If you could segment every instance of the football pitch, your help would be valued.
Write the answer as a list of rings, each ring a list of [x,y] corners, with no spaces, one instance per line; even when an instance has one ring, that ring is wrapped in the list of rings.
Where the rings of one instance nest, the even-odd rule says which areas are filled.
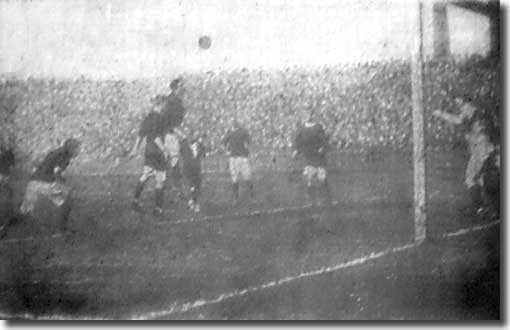
[[[69,231],[65,235],[55,234],[47,222],[17,224],[0,244],[2,268],[0,275],[0,310],[5,318],[82,319],[289,320],[323,319],[328,320],[426,319],[435,320],[499,319],[499,221],[471,217],[463,210],[468,204],[468,196],[462,185],[465,160],[460,153],[430,153],[427,161],[429,202],[427,229],[430,239],[420,245],[414,243],[412,164],[406,154],[380,154],[372,159],[339,157],[329,172],[335,203],[327,207],[312,207],[306,200],[298,166],[287,171],[261,168],[255,171],[256,200],[242,199],[239,205],[231,207],[229,180],[226,172],[205,174],[202,211],[194,214],[183,205],[167,203],[165,213],[159,217],[152,214],[153,193],[150,189],[143,194],[143,213],[132,210],[129,202],[137,177],[132,175],[74,176],[69,179],[78,196],[71,218]]]

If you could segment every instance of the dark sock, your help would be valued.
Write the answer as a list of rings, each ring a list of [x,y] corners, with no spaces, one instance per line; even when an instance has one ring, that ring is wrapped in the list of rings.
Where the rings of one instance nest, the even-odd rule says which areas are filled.
[[[324,195],[328,202],[331,202],[331,192],[328,180],[327,179],[323,182],[322,186]]]
[[[250,197],[252,198],[256,197],[254,195],[254,189],[253,182],[251,181],[247,181],[248,186],[250,194]]]
[[[469,190],[471,200],[473,208],[476,210],[480,207],[482,203],[481,188],[479,185],[474,185],[476,186],[472,186]]]
[[[192,189],[191,194],[191,198],[194,204],[195,202],[195,205],[198,201],[200,190],[200,188],[195,186]]]
[[[137,181],[137,185],[135,189],[134,196],[135,199],[139,199],[144,187],[145,182],[143,182],[139,181],[138,183]]]
[[[233,192],[233,196],[234,200],[238,200],[239,196],[239,184],[240,183],[237,182],[233,183],[232,188]]]
[[[69,219],[70,211],[71,213],[72,204],[71,200],[67,200],[62,206],[62,210],[60,222],[60,230],[63,231],[67,230],[68,223]]]
[[[163,204],[164,191],[162,188],[158,188],[156,189],[155,190],[155,201],[156,207],[161,208],[162,208]]]

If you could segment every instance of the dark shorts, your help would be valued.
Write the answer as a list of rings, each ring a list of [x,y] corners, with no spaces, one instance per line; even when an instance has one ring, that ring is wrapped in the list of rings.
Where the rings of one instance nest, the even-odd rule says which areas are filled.
[[[157,171],[165,171],[167,168],[167,163],[163,153],[156,145],[148,144],[147,143],[145,154],[145,160],[144,165],[152,168]]]
[[[202,176],[201,170],[200,168],[192,167],[183,167],[183,174],[186,179],[192,187],[199,187],[201,186]]]

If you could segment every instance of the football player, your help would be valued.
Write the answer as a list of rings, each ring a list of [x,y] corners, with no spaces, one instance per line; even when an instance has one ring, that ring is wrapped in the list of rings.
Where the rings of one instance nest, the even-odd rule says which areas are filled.
[[[251,138],[247,130],[235,119],[232,122],[232,128],[226,135],[223,140],[223,145],[226,147],[229,160],[228,164],[231,176],[232,184],[232,189],[233,205],[237,204],[239,199],[239,181],[246,181],[250,195],[252,199],[255,197],[254,189],[252,179],[252,173],[249,158],[249,146],[251,142]]]
[[[140,210],[141,206],[139,200],[141,194],[147,181],[153,176],[155,180],[155,206],[154,213],[158,215],[163,213],[164,184],[166,180],[167,164],[166,149],[163,142],[166,130],[163,124],[161,113],[164,103],[164,99],[160,97],[156,97],[152,99],[153,105],[152,111],[147,114],[141,124],[137,138],[130,155],[136,156],[141,145],[145,141],[144,163],[143,172],[138,181],[135,189],[132,204],[135,209]]]
[[[326,199],[327,203],[331,203],[331,194],[329,184],[327,179],[326,158],[328,143],[327,137],[322,125],[314,121],[314,113],[311,111],[308,117],[304,124],[298,126],[298,131],[295,137],[295,149],[293,157],[300,155],[305,159],[305,165],[303,173],[307,188],[307,195],[312,204],[320,203],[319,195]]]
[[[185,91],[182,79],[173,79],[170,84],[170,94],[165,97],[163,107],[161,114],[162,121],[167,133],[165,136],[164,144],[167,148],[168,154],[169,167],[168,168],[169,176],[172,180],[173,187],[177,190],[177,194],[182,198],[183,196],[181,178],[181,173],[179,164],[180,146],[180,141],[186,137],[181,127],[185,116],[185,110],[182,99]]]
[[[61,231],[66,230],[69,215],[71,211],[71,206],[72,202],[71,195],[71,189],[65,184],[65,180],[62,175],[70,163],[70,161],[78,155],[80,150],[80,143],[77,139],[71,138],[66,140],[63,146],[49,152],[41,163],[37,167],[31,177],[26,189],[23,201],[20,207],[21,214],[33,216],[33,212],[36,204],[40,196],[44,196],[54,204],[61,211],[59,222]]]
[[[181,141],[182,174],[189,184],[191,193],[188,203],[188,207],[195,212],[200,212],[200,207],[199,200],[201,192],[202,176],[202,161],[206,154],[205,146],[201,137],[196,137],[189,141],[187,137]]]
[[[457,96],[454,101],[459,110],[458,114],[454,114],[437,110],[433,111],[433,115],[455,125],[459,126],[463,129],[464,135],[469,147],[470,157],[465,172],[465,184],[470,194],[473,208],[479,213],[483,211],[482,198],[482,190],[483,182],[480,175],[484,164],[489,157],[495,150],[495,146],[489,133],[494,131],[494,118],[487,112],[477,107],[470,97],[464,95],[462,96]]]

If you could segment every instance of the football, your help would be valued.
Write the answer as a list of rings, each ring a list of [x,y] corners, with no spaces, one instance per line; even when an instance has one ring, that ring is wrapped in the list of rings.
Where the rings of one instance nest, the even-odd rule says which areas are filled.
[[[209,49],[211,46],[211,38],[208,36],[201,36],[199,39],[198,44],[199,42],[199,47],[202,49]]]

